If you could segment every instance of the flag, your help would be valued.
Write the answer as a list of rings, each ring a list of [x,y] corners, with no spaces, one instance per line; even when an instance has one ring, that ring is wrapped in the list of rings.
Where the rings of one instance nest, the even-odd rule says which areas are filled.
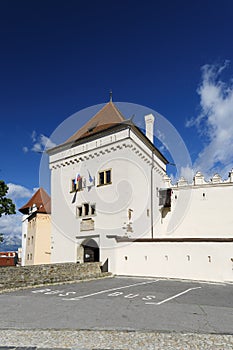
[[[88,183],[87,187],[88,191],[89,192],[94,185],[95,187],[95,177],[92,177],[89,171],[90,170],[87,170],[88,174]]]
[[[93,179],[89,171],[90,170],[86,170],[88,171],[89,181],[91,184],[93,181]]]
[[[76,174],[75,180],[75,184],[77,184],[77,182],[81,180],[81,178],[80,174]]]

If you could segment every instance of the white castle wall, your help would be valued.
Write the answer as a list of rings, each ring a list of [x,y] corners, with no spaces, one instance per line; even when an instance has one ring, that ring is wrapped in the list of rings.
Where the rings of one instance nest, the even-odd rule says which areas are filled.
[[[222,181],[219,175],[215,175],[209,183],[205,181],[203,176],[200,172],[195,175],[193,183],[189,184],[183,179],[179,180],[176,186],[172,186],[172,201],[171,210],[161,222],[161,224],[158,229],[160,237],[194,237],[203,238],[218,237],[222,238],[233,237],[233,190],[232,173],[229,174],[229,178],[225,181]]]
[[[233,173],[231,170],[229,177],[226,181],[221,180],[220,175],[215,175],[210,182],[206,182],[201,174],[197,173],[192,184],[188,184],[184,179],[179,180],[176,186],[172,186],[172,193],[171,210],[167,212],[163,219],[160,211],[160,220],[155,225],[155,230],[154,239],[165,239],[168,241],[128,242],[116,243],[116,250],[112,253],[109,264],[113,272],[119,275],[149,276],[154,277],[174,278],[228,282],[233,282],[233,242],[230,241],[233,237]],[[169,185],[169,180],[166,175],[164,186]]]
[[[154,277],[187,279],[228,282],[233,282],[233,243],[219,243],[213,242],[209,243],[203,242],[194,242],[190,243],[182,242],[173,243],[159,242],[136,242],[132,243],[120,243],[115,251],[114,263],[110,264],[113,272],[119,275],[148,276]]]
[[[129,130],[124,130],[111,135],[59,153],[50,157],[51,176],[52,220],[52,249],[51,257],[53,262],[77,261],[80,254],[78,247],[88,237],[93,238],[100,247],[100,259],[104,262],[109,256],[108,249],[112,250],[115,245],[114,240],[107,236],[122,235],[127,235],[131,237],[152,237],[151,224],[152,218],[159,221],[160,215],[158,205],[158,197],[156,193],[156,188],[160,188],[163,184],[163,177],[165,173],[165,165],[154,155],[152,160],[152,154],[145,145],[133,132],[129,135]],[[80,226],[82,219],[76,216],[76,208],[84,203],[96,204],[96,213],[92,218],[94,222],[94,229],[87,231],[81,231]],[[86,179],[86,185],[81,192],[71,193],[71,180],[78,173]],[[98,171],[112,169],[112,184],[104,186],[98,186]],[[89,175],[95,179],[95,186],[89,186]],[[131,212],[131,219],[129,219],[129,208]]]
[[[202,174],[197,173],[192,184],[188,184],[183,178],[178,181],[177,185],[172,187],[171,209],[163,211],[159,203],[159,188],[171,187],[169,178],[165,175],[167,166],[155,156],[135,133],[127,129],[100,138],[50,156],[52,213],[52,241],[51,262],[76,262],[81,257],[80,245],[88,238],[94,239],[100,248],[100,261],[104,262],[108,259],[110,271],[116,274],[190,279],[216,281],[233,281],[233,243],[229,241],[216,242],[189,242],[187,238],[211,239],[218,238],[225,239],[233,238],[233,171],[229,175],[229,180],[222,181],[219,175],[215,175],[210,182],[206,182]],[[84,203],[95,203],[96,211],[92,218],[94,222],[94,229],[83,231],[79,228],[82,220],[76,216],[76,208]],[[78,173],[86,179],[86,186],[81,192],[71,193],[71,180]],[[117,243],[115,236],[122,236],[132,238],[154,239],[158,238],[172,240],[168,242],[131,242]],[[112,184],[104,186],[98,186],[98,171],[112,169]],[[89,173],[95,180],[95,186],[88,186]],[[183,242],[171,242],[176,238],[183,238]],[[130,208],[132,217],[128,218]]]

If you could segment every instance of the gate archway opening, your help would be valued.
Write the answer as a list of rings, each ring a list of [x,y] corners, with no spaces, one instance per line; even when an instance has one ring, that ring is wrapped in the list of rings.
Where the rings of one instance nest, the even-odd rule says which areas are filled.
[[[84,258],[83,256],[84,263],[87,262],[99,262],[99,247],[95,240],[91,239],[87,239],[89,240],[85,240],[82,244],[84,251]]]

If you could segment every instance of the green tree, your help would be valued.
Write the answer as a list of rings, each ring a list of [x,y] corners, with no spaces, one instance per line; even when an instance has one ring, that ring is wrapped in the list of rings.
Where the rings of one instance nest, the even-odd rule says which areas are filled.
[[[15,205],[11,199],[6,197],[6,195],[9,189],[8,187],[3,180],[0,180],[0,218],[3,214],[7,215],[16,214],[15,207]]]

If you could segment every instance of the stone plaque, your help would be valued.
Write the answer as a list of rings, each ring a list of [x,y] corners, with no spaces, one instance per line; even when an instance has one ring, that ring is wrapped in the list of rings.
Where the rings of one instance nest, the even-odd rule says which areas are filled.
[[[94,230],[94,220],[92,219],[83,219],[80,223],[80,231],[87,231]]]

